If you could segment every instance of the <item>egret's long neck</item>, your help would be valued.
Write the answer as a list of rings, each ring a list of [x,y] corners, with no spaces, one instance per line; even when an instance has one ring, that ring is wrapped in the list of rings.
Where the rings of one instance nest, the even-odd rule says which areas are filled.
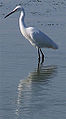
[[[26,26],[24,22],[24,19],[25,15],[24,11],[21,11],[20,17],[19,20],[19,24],[21,33],[24,35],[25,30]]]

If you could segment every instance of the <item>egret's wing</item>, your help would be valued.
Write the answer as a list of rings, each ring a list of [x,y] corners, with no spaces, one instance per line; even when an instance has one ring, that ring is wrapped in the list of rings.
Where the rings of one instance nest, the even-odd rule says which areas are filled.
[[[32,27],[30,31],[30,34],[29,34],[32,41],[35,45],[41,48],[41,47],[45,47],[57,49],[57,45],[45,34],[39,30]]]

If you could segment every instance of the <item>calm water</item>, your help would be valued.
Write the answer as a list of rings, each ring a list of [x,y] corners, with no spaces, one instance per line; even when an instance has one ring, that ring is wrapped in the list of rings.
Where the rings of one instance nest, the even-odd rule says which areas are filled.
[[[36,0],[12,0],[1,0],[0,3],[0,119],[52,119],[66,119],[66,1],[64,0],[42,0],[39,2]],[[18,4],[22,4],[25,10],[26,14],[25,23],[26,21],[27,26],[34,26],[40,29],[47,34],[58,44],[59,48],[59,49],[55,51],[51,49],[43,49],[43,50],[45,54],[45,63],[41,66],[40,66],[38,70],[38,67],[37,50],[22,36],[19,30],[18,23],[18,21],[19,13],[16,13],[4,20],[4,16],[10,11]]]

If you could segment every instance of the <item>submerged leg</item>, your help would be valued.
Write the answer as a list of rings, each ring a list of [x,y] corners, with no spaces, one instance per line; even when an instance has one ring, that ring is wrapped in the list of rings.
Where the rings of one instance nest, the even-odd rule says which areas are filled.
[[[41,65],[44,61],[44,55],[41,49],[40,50],[40,51],[42,55],[42,60]]]
[[[38,63],[40,63],[40,52],[38,47]]]

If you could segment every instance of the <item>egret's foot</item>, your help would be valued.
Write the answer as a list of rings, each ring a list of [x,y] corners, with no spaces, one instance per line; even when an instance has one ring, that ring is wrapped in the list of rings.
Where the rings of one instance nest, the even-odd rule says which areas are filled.
[[[38,71],[40,67],[40,62],[38,62]]]

